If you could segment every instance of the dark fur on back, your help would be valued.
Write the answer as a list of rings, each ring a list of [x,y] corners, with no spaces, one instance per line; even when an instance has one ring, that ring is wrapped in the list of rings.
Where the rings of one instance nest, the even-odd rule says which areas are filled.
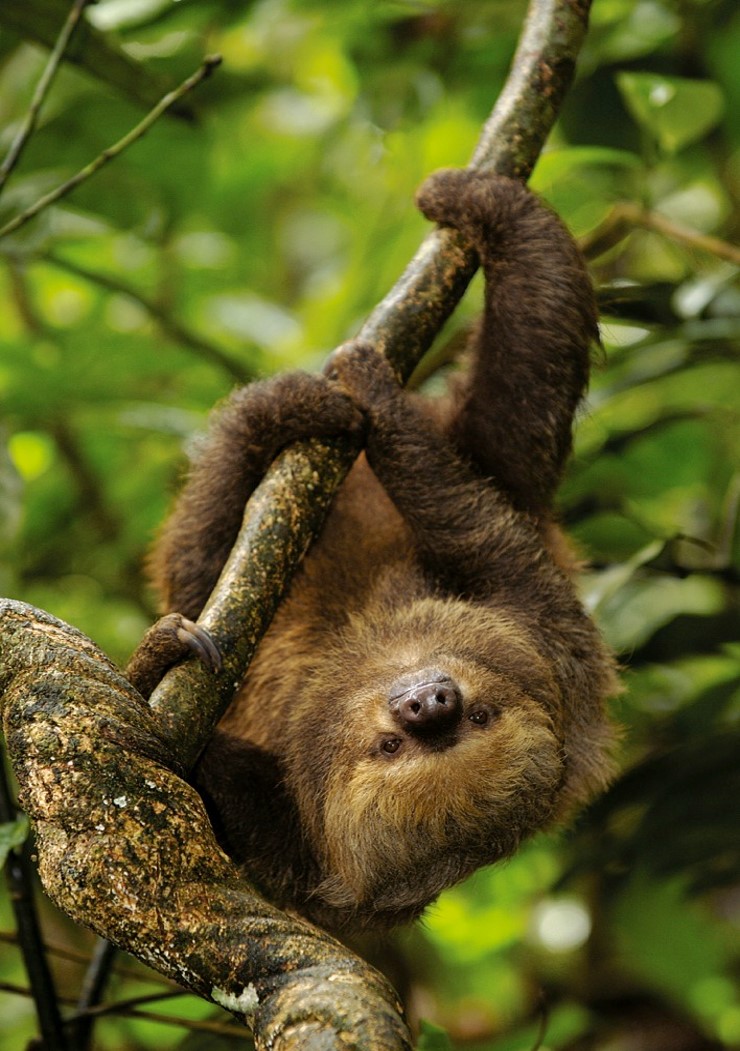
[[[367,452],[355,465],[251,665],[246,680],[201,760],[196,776],[226,847],[270,897],[331,926],[390,924],[415,917],[445,886],[515,850],[522,838],[597,792],[608,776],[611,732],[604,713],[605,698],[616,688],[612,660],[575,595],[569,552],[553,521],[552,500],[571,446],[571,421],[588,379],[589,347],[597,336],[594,297],[579,253],[562,223],[518,182],[461,171],[432,175],[418,197],[428,218],[458,227],[477,249],[485,275],[485,305],[468,373],[443,402],[433,405],[399,390],[386,361],[365,343],[350,343],[332,358],[329,378],[292,373],[238,390],[219,412],[153,556],[153,569],[165,608],[196,618],[209,594],[238,531],[245,502],[279,448],[298,438],[367,427]]]

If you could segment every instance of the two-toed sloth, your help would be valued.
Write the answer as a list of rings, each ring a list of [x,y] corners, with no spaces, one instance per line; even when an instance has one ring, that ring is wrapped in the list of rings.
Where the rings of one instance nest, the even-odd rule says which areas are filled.
[[[437,402],[401,391],[386,360],[365,343],[349,343],[332,357],[326,377],[293,372],[237,390],[217,413],[153,556],[154,577],[166,609],[196,619],[212,589],[238,532],[245,502],[279,449],[294,440],[365,428],[367,448],[353,468],[258,650],[242,686],[199,762],[195,776],[225,847],[270,898],[331,927],[390,925],[415,917],[444,889],[483,865],[511,854],[526,835],[558,818],[602,787],[608,777],[611,734],[603,703],[615,686],[613,661],[573,590],[573,559],[554,521],[553,497],[570,449],[572,418],[588,380],[590,344],[598,337],[593,292],[579,252],[559,219],[517,181],[458,170],[435,173],[424,185],[417,200],[427,218],[458,228],[477,250],[485,276],[485,306],[467,373]]]

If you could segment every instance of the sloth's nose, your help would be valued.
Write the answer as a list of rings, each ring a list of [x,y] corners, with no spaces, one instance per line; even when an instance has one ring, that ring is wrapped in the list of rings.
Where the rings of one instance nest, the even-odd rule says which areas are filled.
[[[460,695],[454,683],[446,678],[441,680],[421,682],[413,685],[402,692],[394,694],[392,689],[389,705],[394,716],[404,729],[414,732],[429,734],[449,732],[459,721],[462,713],[462,705]]]

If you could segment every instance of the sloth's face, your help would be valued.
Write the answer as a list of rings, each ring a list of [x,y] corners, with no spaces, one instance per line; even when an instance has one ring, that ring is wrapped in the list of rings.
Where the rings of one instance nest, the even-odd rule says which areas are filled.
[[[334,665],[356,673],[345,683],[332,679],[336,697],[325,697],[315,729],[314,774],[321,770],[320,789],[307,800],[296,792],[323,877],[313,894],[317,904],[373,917],[373,922],[390,925],[419,914],[440,891],[481,866],[512,853],[524,836],[545,823],[552,814],[564,771],[563,748],[557,732],[558,696],[544,661],[526,637],[495,613],[465,604],[424,600],[413,621],[443,628],[396,639],[364,661],[350,650]],[[481,646],[481,628],[488,630]]]
[[[523,836],[544,824],[552,812],[563,775],[563,753],[545,710],[509,683],[492,675],[488,684],[494,692],[470,693],[460,684],[459,713],[444,716],[436,730],[399,724],[394,714],[378,716],[374,730],[365,734],[351,769],[342,761],[330,778],[324,804],[324,837],[323,868],[327,875],[316,894],[333,907],[388,912],[390,923],[398,911],[418,913],[446,886],[459,880],[476,868],[514,852]]]

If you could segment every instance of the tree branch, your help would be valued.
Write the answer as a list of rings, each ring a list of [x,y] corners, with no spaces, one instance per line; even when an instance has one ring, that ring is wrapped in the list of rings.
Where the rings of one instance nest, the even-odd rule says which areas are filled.
[[[75,0],[57,38],[49,59],[35,90],[24,120],[17,134],[11,144],[5,159],[0,167],[0,195],[9,176],[19,161],[23,151],[34,131],[41,108],[48,93],[65,52],[85,8],[92,0]]]
[[[124,136],[65,182],[44,195],[0,229],[0,239],[15,232],[36,216],[93,176],[103,167],[115,159],[144,135],[163,114],[211,74],[221,61],[220,55],[206,57],[199,69],[175,89],[164,96],[140,122]]]
[[[323,932],[264,903],[218,847],[200,796],[172,772],[177,760],[161,735],[157,718],[109,660],[81,633],[22,603],[2,599],[0,606],[2,650],[3,727],[21,789],[20,803],[34,823],[41,881],[54,901],[75,920],[105,936],[188,989],[223,1006],[254,1029],[260,1047],[296,1051],[316,1039],[315,1046],[390,1051],[409,1048],[408,1035],[394,993],[383,977]],[[352,1044],[334,1034],[352,1034]]]
[[[310,1047],[379,1051],[409,1048],[409,1037],[393,992],[382,977],[323,932],[268,905],[245,882],[217,846],[200,799],[177,775],[190,767],[232,695],[294,569],[322,521],[330,501],[358,450],[347,443],[307,442],[285,451],[252,498],[236,546],[201,620],[219,642],[225,657],[225,671],[215,678],[190,661],[169,673],[149,706],[82,634],[21,603],[0,602],[0,689],[4,688],[4,727],[26,808],[36,828],[40,871],[47,893],[71,916],[199,994],[220,1004],[253,1027],[258,1047],[281,1051]],[[473,162],[480,168],[522,177],[531,170],[571,79],[576,54],[585,32],[588,3],[575,0],[533,0],[511,78],[488,123]],[[457,234],[445,229],[431,233],[393,290],[372,314],[360,333],[385,351],[400,377],[406,378],[456,304],[476,268],[473,253]]]
[[[581,249],[588,258],[596,258],[612,248],[627,236],[636,226],[653,231],[690,249],[703,251],[740,267],[740,247],[677,222],[657,212],[631,202],[621,202],[614,207],[601,224],[580,241]]]

